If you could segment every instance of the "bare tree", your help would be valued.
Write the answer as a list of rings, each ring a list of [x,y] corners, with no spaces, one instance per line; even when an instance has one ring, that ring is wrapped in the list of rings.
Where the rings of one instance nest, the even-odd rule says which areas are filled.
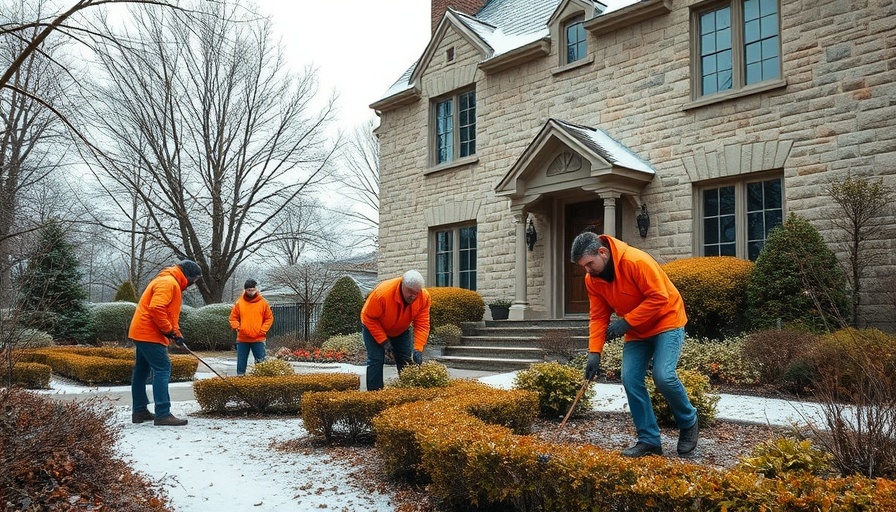
[[[883,218],[891,208],[894,192],[892,188],[884,185],[882,179],[872,180],[861,177],[848,176],[845,180],[831,183],[827,191],[840,208],[831,215],[833,225],[843,232],[846,239],[844,243],[848,261],[846,273],[851,289],[851,325],[858,325],[862,286],[862,279],[869,267],[880,263],[888,251],[886,247],[875,247],[869,244],[878,239],[884,226]]]
[[[366,238],[377,246],[379,218],[379,172],[380,150],[379,141],[375,133],[375,123],[373,119],[355,128],[353,134],[347,141],[343,158],[344,165],[342,191],[348,199],[353,201],[346,214],[349,218],[358,222],[362,230],[370,234]]]
[[[134,7],[127,29],[119,33],[106,26],[113,40],[129,40],[128,51],[108,42],[110,38],[94,40],[104,75],[96,95],[89,101],[95,108],[93,124],[110,142],[104,153],[111,159],[97,159],[94,167],[100,180],[108,179],[136,195],[148,225],[145,231],[179,257],[194,259],[203,269],[203,279],[197,283],[205,303],[220,302],[227,282],[239,265],[267,243],[280,238],[281,212],[328,177],[330,160],[337,144],[326,141],[324,130],[333,113],[333,98],[316,113],[312,108],[316,93],[316,71],[310,68],[299,74],[289,74],[280,47],[272,42],[270,21],[243,11],[230,2],[200,3],[191,13]]]
[[[59,52],[60,42],[46,38],[40,52],[33,52],[22,58],[30,40],[38,36],[39,27],[24,27],[26,19],[40,18],[42,4],[31,7],[25,2],[19,2],[2,11],[2,23],[0,31],[0,60],[3,68],[9,68],[0,91],[0,213],[0,296],[4,302],[9,298],[10,272],[22,243],[18,238],[34,231],[40,227],[40,222],[32,222],[27,214],[31,204],[22,197],[60,167],[67,143],[59,119],[45,106],[57,103],[66,91],[61,82],[54,60]],[[13,26],[22,27],[18,30],[9,30]],[[34,99],[38,94],[42,100]]]
[[[295,295],[297,303],[302,306],[304,327],[304,339],[308,342],[311,331],[311,321],[312,313],[316,305],[322,304],[326,294],[340,273],[324,262],[305,262],[292,265],[278,267],[270,271],[267,278],[272,285],[287,288]]]
[[[271,264],[280,267],[289,267],[297,265],[301,261],[307,261],[311,257],[319,259],[324,258],[332,258],[340,246],[341,237],[338,231],[339,220],[343,214],[326,209],[318,199],[306,196],[296,198],[275,217],[277,231],[266,246],[259,251]]]

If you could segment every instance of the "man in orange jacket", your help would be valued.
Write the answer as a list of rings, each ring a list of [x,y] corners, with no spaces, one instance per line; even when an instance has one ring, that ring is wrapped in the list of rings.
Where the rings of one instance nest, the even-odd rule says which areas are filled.
[[[167,350],[170,341],[174,341],[180,347],[186,346],[178,322],[182,301],[182,292],[201,277],[201,269],[194,261],[184,259],[174,266],[163,269],[148,285],[141,297],[130,324],[129,337],[136,345],[135,364],[131,380],[132,404],[132,423],[154,420],[154,425],[177,426],[187,425],[187,421],[173,416],[170,411],[170,398],[168,388],[171,370],[171,363]],[[146,390],[146,382],[152,370],[152,387],[156,414],[151,413],[147,407],[149,402]]]
[[[392,350],[398,373],[409,363],[422,364],[422,353],[429,335],[431,298],[428,291],[423,288],[424,283],[422,275],[414,270],[409,270],[401,277],[385,281],[376,286],[368,296],[361,311],[362,337],[367,353],[366,385],[368,391],[383,389],[383,369],[386,350]],[[413,324],[414,338],[412,346],[409,329]]]
[[[623,456],[638,457],[654,454],[662,455],[660,432],[645,383],[646,372],[652,360],[654,382],[669,404],[680,432],[677,446],[678,456],[689,457],[696,447],[698,439],[697,411],[690,402],[676,371],[684,339],[684,329],[687,319],[681,295],[655,260],[647,254],[611,236],[585,232],[576,237],[572,244],[571,261],[586,269],[585,282],[590,304],[589,353],[585,374],[586,380],[593,380],[599,373],[601,354],[605,341],[625,335],[623,349],[621,378],[638,436],[637,444],[622,451]],[[610,323],[610,317],[614,312],[619,317]]]
[[[244,292],[234,304],[229,319],[231,327],[236,331],[237,375],[245,375],[250,349],[256,364],[266,359],[265,345],[266,334],[271,327],[274,321],[273,313],[267,301],[262,297],[257,288],[257,282],[253,279],[247,279],[244,285]]]

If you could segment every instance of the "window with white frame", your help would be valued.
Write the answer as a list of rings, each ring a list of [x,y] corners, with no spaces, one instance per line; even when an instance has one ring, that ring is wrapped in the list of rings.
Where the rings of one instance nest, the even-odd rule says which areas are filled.
[[[450,228],[438,229],[433,232],[435,286],[454,286],[470,290],[476,290],[477,280],[477,229],[475,225]]]
[[[573,63],[586,57],[587,53],[587,35],[584,26],[584,15],[573,18],[564,24],[564,28],[566,49],[566,59],[564,64]]]
[[[781,52],[779,9],[779,0],[729,0],[708,4],[694,11],[695,58],[697,71],[694,76],[700,81],[695,84],[696,96],[703,96],[740,89],[750,85],[781,78]]]
[[[441,98],[434,102],[435,129],[434,134],[434,165],[451,162],[457,159],[474,155],[476,151],[476,97],[475,90],[468,90],[447,97]]]
[[[770,230],[783,222],[783,180],[779,177],[751,181],[746,181],[702,188],[699,193],[701,214],[701,253],[705,256],[733,256],[756,261],[764,245]]]

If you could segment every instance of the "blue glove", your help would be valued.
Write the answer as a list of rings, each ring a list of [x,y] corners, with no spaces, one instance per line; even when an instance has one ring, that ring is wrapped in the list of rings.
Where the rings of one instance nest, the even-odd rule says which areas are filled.
[[[622,336],[630,329],[631,325],[624,319],[619,319],[612,322],[607,329],[606,334],[606,340],[614,339]]]
[[[589,381],[594,380],[599,376],[600,371],[601,353],[595,352],[589,352],[587,362],[585,370],[585,379]]]
[[[421,351],[415,350],[412,353],[412,362],[418,365],[422,364],[423,360],[423,355]]]

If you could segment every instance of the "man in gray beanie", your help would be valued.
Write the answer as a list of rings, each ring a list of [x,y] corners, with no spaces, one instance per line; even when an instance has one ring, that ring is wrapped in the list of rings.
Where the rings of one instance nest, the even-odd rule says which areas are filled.
[[[132,423],[151,421],[158,426],[181,426],[187,424],[187,420],[174,417],[170,411],[170,397],[168,389],[172,364],[167,350],[170,340],[184,348],[185,342],[179,327],[178,321],[182,303],[182,292],[201,277],[201,270],[198,264],[190,260],[183,260],[175,265],[164,269],[148,284],[140,299],[131,322],[128,336],[136,346],[135,363],[131,379],[132,402]],[[146,383],[151,371],[153,376],[152,383],[155,413],[150,412],[147,407],[149,401],[146,390]]]

